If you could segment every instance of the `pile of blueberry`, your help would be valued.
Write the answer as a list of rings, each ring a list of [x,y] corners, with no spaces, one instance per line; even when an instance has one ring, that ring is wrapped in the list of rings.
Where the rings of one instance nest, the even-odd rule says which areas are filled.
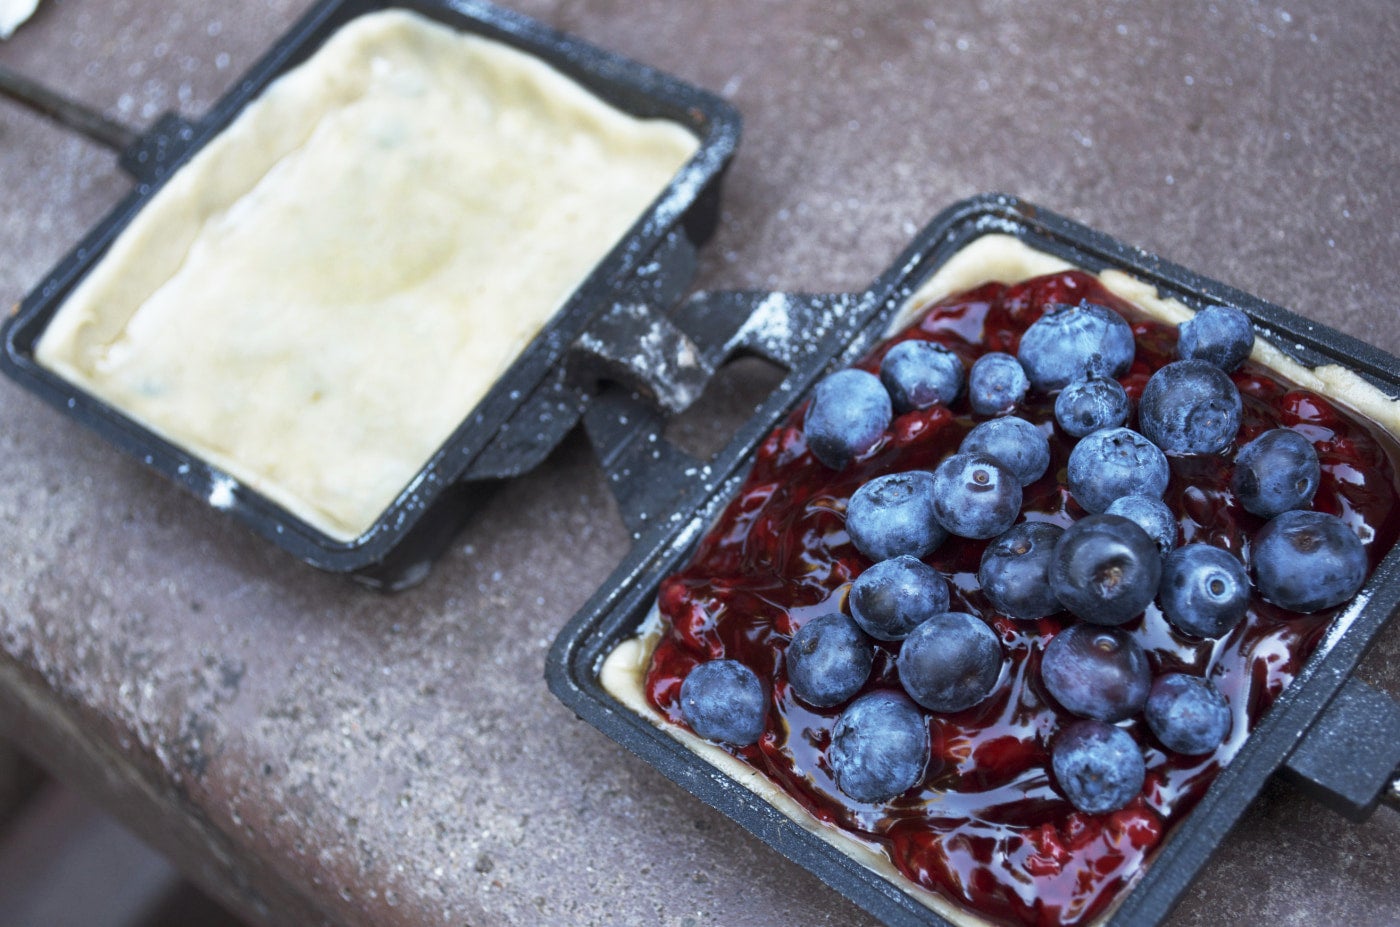
[[[1310,509],[1321,475],[1318,456],[1305,436],[1283,427],[1266,431],[1234,452],[1231,488],[1244,509],[1268,520],[1252,539],[1252,578],[1234,553],[1206,544],[1177,545],[1177,519],[1162,499],[1171,478],[1170,457],[1218,455],[1234,449],[1241,425],[1242,399],[1229,373],[1249,355],[1255,335],[1246,316],[1230,307],[1208,307],[1179,327],[1178,358],[1151,375],[1137,404],[1137,431],[1127,428],[1132,403],[1120,382],[1136,356],[1132,328],[1111,308],[1085,302],[1054,306],[1025,331],[1016,354],[985,353],[967,371],[957,355],[933,341],[905,340],[887,352],[878,373],[843,369],[818,383],[802,424],[808,449],[826,467],[840,471],[880,443],[896,414],[951,403],[963,393],[980,421],[935,469],[891,473],[866,481],[849,499],[845,524],[852,544],[873,563],[852,582],[847,610],[804,622],[786,649],[785,672],[795,697],[819,709],[843,706],[826,757],[836,786],[855,801],[889,802],[923,780],[931,749],[927,714],[963,712],[998,688],[1006,660],[999,637],[981,616],[951,610],[948,578],[923,560],[951,538],[988,540],[977,577],[987,601],[1010,619],[1033,620],[1068,611],[1076,620],[1049,640],[1038,662],[1043,687],[1074,720],[1054,734],[1050,762],[1060,792],[1080,811],[1098,814],[1122,808],[1141,792],[1146,771],[1142,749],[1121,723],[1140,716],[1162,747],[1187,756],[1210,753],[1228,737],[1232,714],[1222,694],[1205,678],[1178,673],[1154,675],[1145,651],[1122,627],[1155,603],[1177,631],[1195,638],[1221,638],[1243,620],[1253,591],[1280,608],[1309,613],[1347,602],[1365,581],[1368,563],[1361,540],[1340,518]],[[698,665],[683,682],[680,707],[687,724],[700,736],[743,748],[762,737],[771,696],[764,683],[741,662],[722,659]],[[1011,413],[1030,390],[1054,396],[1055,421],[1075,442],[1066,467],[1067,490],[1087,514],[1068,527],[1020,519],[1023,488],[1045,476],[1052,454],[1042,429]],[[897,643],[898,688],[864,692],[874,663],[874,640]]]

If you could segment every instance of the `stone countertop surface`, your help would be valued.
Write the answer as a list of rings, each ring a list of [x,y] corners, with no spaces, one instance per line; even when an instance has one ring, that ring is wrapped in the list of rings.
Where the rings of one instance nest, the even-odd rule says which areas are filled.
[[[630,542],[585,441],[575,435],[538,470],[496,491],[420,587],[388,597],[305,567],[140,467],[6,380],[0,399],[0,730],[106,805],[254,923],[371,925],[867,925],[870,918],[585,724],[547,693],[542,670],[550,641],[624,556]],[[724,194],[721,230],[703,253],[700,287],[859,291],[938,210],[977,191],[1010,192],[1399,354],[1400,226],[1400,20],[1391,1],[975,0],[960,3],[607,0],[512,0],[507,5],[722,94],[743,112],[746,130]],[[0,61],[138,126],[170,108],[196,119],[308,5],[305,1],[51,0],[0,51]],[[1384,810],[1357,827],[1279,784],[1271,784],[1167,922],[1175,927],[1223,923],[1386,924],[1400,919],[1400,887],[1392,868],[1400,817]],[[130,186],[109,153],[0,101],[0,306],[18,300]],[[773,380],[744,365],[670,428],[679,444],[714,450]],[[1400,627],[1389,628],[1362,667],[1364,679],[1400,695]]]

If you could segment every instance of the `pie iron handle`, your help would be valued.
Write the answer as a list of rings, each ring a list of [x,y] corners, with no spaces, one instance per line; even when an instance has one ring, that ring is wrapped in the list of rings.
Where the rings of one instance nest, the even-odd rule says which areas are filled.
[[[0,67],[0,94],[117,153],[119,166],[141,184],[159,181],[187,150],[194,137],[194,125],[174,113],[166,113],[144,132],[112,119],[95,109],[61,94],[8,68]]]
[[[1382,801],[1400,811],[1400,705],[1393,697],[1352,676],[1313,722],[1286,761],[1287,776],[1306,794],[1355,822],[1364,821]]]

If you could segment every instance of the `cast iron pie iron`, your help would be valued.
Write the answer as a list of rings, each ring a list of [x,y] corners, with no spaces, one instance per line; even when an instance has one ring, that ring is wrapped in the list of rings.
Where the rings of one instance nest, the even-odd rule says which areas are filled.
[[[660,408],[674,411],[691,402],[709,376],[691,345],[660,310],[674,306],[696,270],[696,250],[714,231],[721,180],[738,142],[740,120],[734,109],[712,94],[506,10],[485,4],[424,0],[396,3],[367,0],[324,0],[303,17],[197,122],[166,113],[147,131],[131,130],[14,74],[0,73],[0,90],[113,150],[137,185],[24,300],[4,327],[5,351],[0,366],[16,381],[121,449],[307,563],[389,590],[418,582],[493,484],[536,467],[577,422],[595,384],[603,378],[631,383]],[[272,81],[307,58],[349,21],[391,7],[404,8],[457,30],[496,40],[545,62],[615,108],[638,119],[667,119],[694,135],[699,147],[669,183],[411,480],[371,527],[349,540],[336,538],[35,361],[35,346],[55,314],[120,233],[184,164],[227,126]]]
[[[553,692],[581,717],[883,921],[903,926],[964,922],[966,907],[933,902],[863,850],[873,842],[922,859],[913,847],[937,845],[918,824],[921,814],[933,821],[954,796],[918,786],[888,803],[832,799],[831,722],[842,709],[817,710],[794,699],[782,657],[794,630],[826,610],[845,610],[847,582],[822,571],[869,567],[849,547],[842,525],[845,491],[807,483],[801,412],[819,379],[869,358],[909,296],[962,249],[990,236],[1007,236],[1091,274],[1116,269],[1186,307],[1229,306],[1244,311],[1259,338],[1307,369],[1339,364],[1391,399],[1400,394],[1400,362],[1366,345],[1015,198],[988,194],[958,203],[936,218],[867,290],[858,294],[702,293],[691,298],[676,316],[718,367],[736,355],[757,355],[785,369],[785,379],[713,459],[696,460],[664,441],[660,418],[623,390],[606,393],[588,409],[584,421],[637,543],[625,562],[562,632],[551,651],[546,674]],[[1374,570],[1354,598],[1324,615],[1312,651],[1267,710],[1248,718],[1249,729],[1187,811],[1167,819],[1165,836],[1086,922],[1122,925],[1161,922],[1270,777],[1281,770],[1341,813],[1360,819],[1394,793],[1400,754],[1400,711],[1392,698],[1349,676],[1400,600],[1400,552],[1376,551]],[[696,737],[681,705],[687,668],[724,659],[752,663],[773,699],[759,741],[739,747]],[[1137,811],[1160,802],[1152,787],[1126,812],[1061,815],[1061,824],[1006,840],[981,856],[951,844],[941,850],[963,862],[1001,853],[1070,872],[1077,863],[1063,845],[1137,827]],[[971,780],[983,776],[988,793],[1014,788],[960,753],[973,708],[930,721]],[[952,597],[970,610],[979,606],[975,564],[958,566],[960,544],[981,553],[981,541],[953,544],[924,558],[952,576]],[[885,438],[912,454],[943,413],[896,417]],[[1017,774],[1041,810],[1065,805],[1048,771],[1031,768]],[[1012,619],[984,614],[1009,649],[1019,633],[1035,656],[1043,645],[1035,632],[1018,632]],[[1174,761],[1135,720],[1129,722],[1155,770]],[[601,678],[620,653],[624,669],[640,665],[636,690]],[[980,323],[950,316],[922,324],[925,334],[943,325],[978,338]],[[812,499],[792,521],[771,499]],[[847,853],[837,825],[854,826],[863,848]],[[897,676],[876,666],[869,688],[899,686]],[[973,887],[991,876],[971,863],[959,869]],[[625,648],[659,639],[654,659]],[[1154,605],[1130,630],[1161,620]],[[885,829],[908,828],[910,842],[885,837]],[[1024,698],[1046,701],[1034,681]],[[1039,749],[1036,735],[1020,741],[1032,753]],[[974,289],[973,304],[993,299]],[[807,596],[784,592],[783,579]],[[1015,352],[1014,338],[996,346]]]

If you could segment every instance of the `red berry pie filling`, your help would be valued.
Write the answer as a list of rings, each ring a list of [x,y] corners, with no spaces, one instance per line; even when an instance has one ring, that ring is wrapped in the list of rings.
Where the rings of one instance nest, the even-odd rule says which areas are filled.
[[[1211,367],[1205,333],[1181,349],[1179,328],[1123,299],[1093,275],[1069,269],[1011,284],[987,283],[919,308],[913,322],[855,365],[873,376],[899,344],[926,341],[938,351],[899,349],[896,360],[923,353],[932,379],[904,381],[878,435],[811,449],[807,403],[764,440],[749,476],[683,570],[663,581],[649,660],[642,654],[641,693],[662,726],[693,740],[693,710],[761,718],[761,733],[744,744],[712,736],[709,743],[762,774],[815,820],[887,860],[899,876],[951,903],[933,906],[999,924],[1079,924],[1103,913],[1241,748],[1250,731],[1310,657],[1347,601],[1303,611],[1282,607],[1253,559],[1265,527],[1275,573],[1333,569],[1332,561],[1285,559],[1341,533],[1341,572],[1360,557],[1368,576],[1400,534],[1400,445],[1386,429],[1252,358]],[[1102,338],[1056,420],[1056,401],[1068,386],[1053,363],[1021,352],[1023,335],[1043,314],[1092,305],[1067,338]],[[720,660],[752,671],[762,694],[682,696],[691,671]],[[1002,574],[1008,592],[988,596],[978,575],[989,547],[1000,544],[990,559],[1021,556],[1039,544],[1065,563]],[[1162,499],[1175,525],[1102,512],[1119,493]],[[1307,440],[1265,441],[1247,455],[1251,473],[1299,473],[1276,490],[1235,477],[1240,450],[1280,428]],[[950,352],[967,373],[988,354],[1014,376],[949,388]],[[852,497],[873,481],[854,507],[892,506],[888,532],[846,526]],[[1100,599],[1068,608],[1052,590],[1089,582]],[[934,505],[916,501],[949,472],[960,488]],[[895,578],[874,591],[852,588],[878,562]],[[880,404],[868,381],[852,378],[862,415]],[[1173,363],[1184,386],[1158,383],[1140,415],[1154,373]],[[1031,424],[980,430],[969,451],[963,442],[978,424],[1009,417]],[[1019,386],[1009,363],[1020,352],[1032,386]],[[1049,686],[1041,664],[1052,641],[1071,628],[1053,651]],[[1129,583],[1128,605],[1103,605]],[[1020,498],[1009,531],[1005,505]]]

